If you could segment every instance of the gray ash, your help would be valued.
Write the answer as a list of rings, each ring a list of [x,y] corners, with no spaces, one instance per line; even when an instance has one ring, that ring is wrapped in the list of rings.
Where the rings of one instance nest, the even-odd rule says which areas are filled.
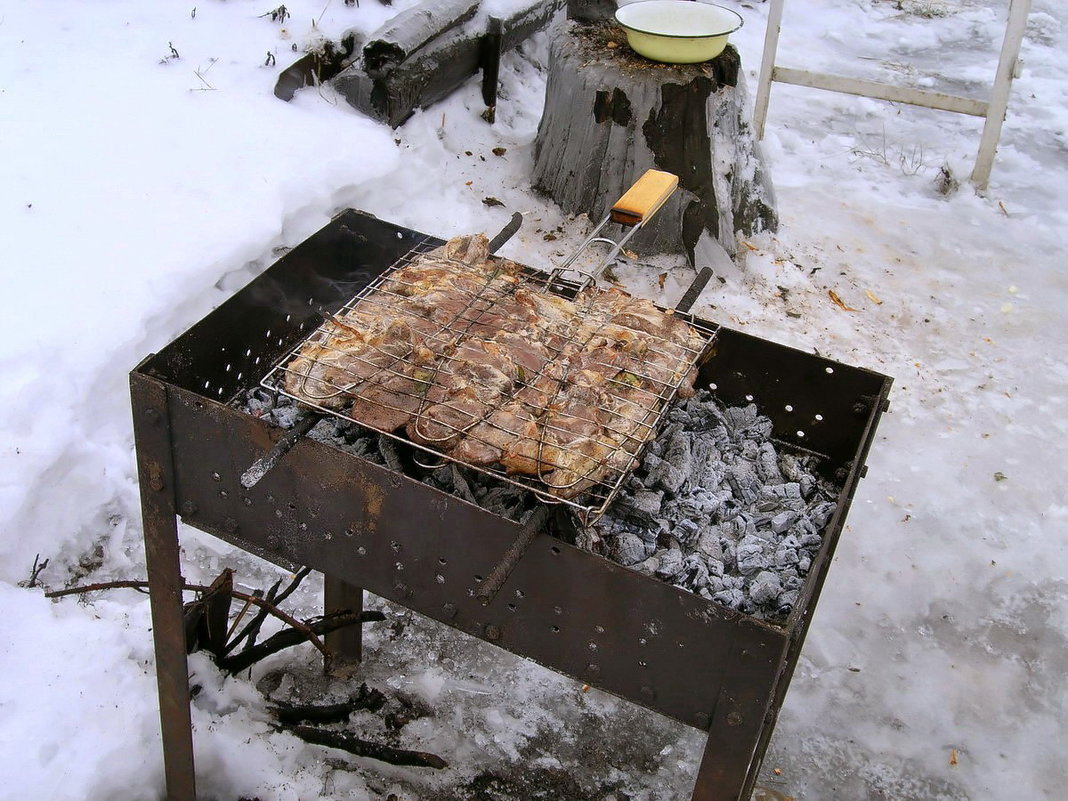
[[[666,416],[665,426],[604,516],[591,527],[560,527],[558,514],[556,535],[626,566],[760,619],[781,620],[792,610],[811,564],[823,541],[820,533],[833,512],[837,489],[816,477],[810,457],[778,452],[771,439],[772,423],[753,406],[723,408],[707,390],[674,405]],[[540,502],[532,492],[454,464],[431,470],[419,465],[434,458],[360,425],[327,415],[310,430],[310,437],[423,482],[514,521],[520,521]],[[304,411],[291,399],[256,387],[233,405],[283,428],[291,428]]]
[[[773,424],[752,405],[723,409],[707,390],[669,410],[666,425],[605,515],[593,527],[584,545],[618,562],[729,607],[763,619],[782,619],[793,609],[806,574],[822,542],[820,533],[833,512],[836,489],[817,478],[808,457],[778,452],[771,438]]]

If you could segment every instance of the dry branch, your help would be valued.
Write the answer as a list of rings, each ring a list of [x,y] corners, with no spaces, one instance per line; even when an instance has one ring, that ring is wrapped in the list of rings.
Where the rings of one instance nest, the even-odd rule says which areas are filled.
[[[300,725],[283,726],[283,729],[310,743],[338,749],[358,756],[376,759],[393,765],[423,767],[438,769],[447,767],[445,760],[434,754],[397,748],[364,740],[347,733]]]

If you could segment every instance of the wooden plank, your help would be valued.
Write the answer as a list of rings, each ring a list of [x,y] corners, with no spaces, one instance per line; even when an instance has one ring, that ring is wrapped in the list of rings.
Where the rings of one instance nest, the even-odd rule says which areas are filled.
[[[757,140],[763,140],[770,97],[770,93],[784,6],[784,0],[772,0],[766,32],[754,112],[754,121]]]
[[[981,117],[987,116],[988,102],[943,93],[898,86],[867,80],[774,66],[772,70],[772,80],[777,82],[861,96]]]
[[[1021,46],[1031,5],[1031,0],[1011,0],[1006,34],[1004,39],[976,163],[970,180],[981,191],[987,187],[1008,105],[1012,82],[1017,68]]]

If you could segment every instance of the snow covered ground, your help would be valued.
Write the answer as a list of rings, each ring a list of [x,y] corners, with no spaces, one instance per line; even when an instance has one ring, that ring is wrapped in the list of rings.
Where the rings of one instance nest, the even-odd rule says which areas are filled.
[[[393,132],[360,116],[326,90],[305,89],[288,105],[271,95],[277,72],[318,39],[353,26],[368,32],[409,2],[347,6],[339,0],[291,0],[284,25],[271,21],[267,1],[8,0],[0,10],[0,227],[4,255],[0,366],[7,380],[0,416],[0,676],[0,799],[153,799],[163,788],[147,601],[130,590],[53,602],[25,584],[36,556],[49,561],[38,582],[47,587],[145,575],[125,375],[143,356],[165,344],[346,205],[437,235],[498,229],[515,209],[526,213],[524,232],[505,251],[527,260],[571,247],[588,221],[566,219],[528,189],[531,146],[542,104],[544,54],[536,41],[505,61],[497,125],[483,124],[477,80]],[[778,234],[753,237],[728,282],[708,288],[696,310],[727,325],[895,376],[894,390],[765,764],[762,797],[808,799],[1053,799],[1067,787],[1068,627],[1066,335],[1068,200],[1068,8],[1055,0],[1035,0],[990,191],[979,197],[967,185],[981,120],[776,84],[765,145],[784,223]],[[426,622],[390,609],[406,630],[368,626],[367,682],[421,699],[432,712],[402,729],[403,744],[439,752],[457,766],[435,777],[336,756],[269,729],[263,698],[254,684],[220,677],[202,657],[190,662],[202,690],[194,705],[200,790],[206,799],[555,797],[569,799],[686,797],[700,751],[698,735]],[[995,68],[1006,0],[789,0],[778,63],[982,96]],[[228,564],[246,586],[267,586],[280,572],[193,530],[182,530],[187,579],[209,580]],[[344,688],[317,680],[315,653],[304,647],[274,660],[255,675],[262,688],[338,694]],[[722,0],[742,12],[747,24],[735,37],[753,89],[766,17],[765,4]],[[959,191],[942,197],[934,181],[944,164],[963,181]],[[631,267],[621,277],[639,292],[659,291],[653,278]],[[319,598],[312,583],[294,599],[296,614],[313,615]],[[686,285],[682,268],[665,285],[668,302]],[[564,236],[548,244],[541,234],[559,226]],[[488,770],[504,784],[478,784]],[[830,301],[830,289],[855,312]]]

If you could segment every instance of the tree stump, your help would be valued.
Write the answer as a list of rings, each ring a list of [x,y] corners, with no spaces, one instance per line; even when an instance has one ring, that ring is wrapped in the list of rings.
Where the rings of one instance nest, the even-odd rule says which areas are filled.
[[[717,59],[697,65],[667,65],[646,60],[629,49],[622,31],[615,24],[569,21],[552,28],[545,110],[535,140],[533,185],[570,213],[586,212],[598,222],[629,186],[649,167],[678,174],[681,188],[632,242],[647,252],[686,253],[692,264],[698,241],[707,233],[733,256],[737,249],[737,235],[778,228],[771,185],[748,118],[745,87],[737,51],[730,45]]]

